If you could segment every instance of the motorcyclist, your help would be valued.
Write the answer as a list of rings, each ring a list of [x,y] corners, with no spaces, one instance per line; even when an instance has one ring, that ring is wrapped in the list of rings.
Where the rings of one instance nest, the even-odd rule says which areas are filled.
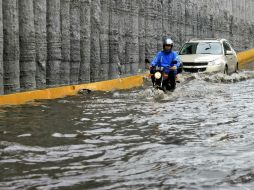
[[[174,44],[171,38],[167,37],[164,37],[163,40],[163,50],[157,53],[150,65],[150,71],[153,84],[155,80],[154,75],[154,74],[156,70],[156,66],[161,67],[163,67],[163,82],[171,84],[170,85],[170,89],[167,90],[174,90],[176,85],[176,75],[178,74],[177,70],[179,69],[180,65],[180,61],[178,55],[175,51],[172,50]]]

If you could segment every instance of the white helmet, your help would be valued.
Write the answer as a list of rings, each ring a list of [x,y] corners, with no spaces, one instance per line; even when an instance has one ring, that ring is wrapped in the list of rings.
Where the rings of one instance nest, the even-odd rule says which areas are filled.
[[[164,37],[163,40],[163,47],[166,45],[172,45],[173,47],[173,40],[172,39],[168,37]]]

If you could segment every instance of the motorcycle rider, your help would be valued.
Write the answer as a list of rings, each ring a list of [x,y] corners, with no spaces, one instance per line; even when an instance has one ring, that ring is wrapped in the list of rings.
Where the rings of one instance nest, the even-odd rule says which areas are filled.
[[[163,74],[162,72],[163,77],[163,81],[166,84],[170,83],[170,89],[166,89],[169,90],[174,90],[176,85],[176,79],[178,72],[179,74],[180,61],[178,55],[175,51],[172,50],[174,44],[171,38],[167,37],[164,37],[163,40],[163,50],[157,53],[150,65],[150,70],[151,78],[154,85],[154,83],[155,79],[154,74],[156,70],[156,66],[161,67],[163,67]],[[168,85],[164,85],[167,86],[168,88]]]

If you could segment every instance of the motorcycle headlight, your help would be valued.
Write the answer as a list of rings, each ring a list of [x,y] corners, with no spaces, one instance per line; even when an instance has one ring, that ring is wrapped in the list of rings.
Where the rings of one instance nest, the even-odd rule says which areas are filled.
[[[162,75],[161,76],[161,72],[156,72],[154,75],[156,79],[160,79]]]
[[[220,59],[216,59],[216,60],[208,62],[208,65],[211,66],[218,66],[222,65],[222,60]]]

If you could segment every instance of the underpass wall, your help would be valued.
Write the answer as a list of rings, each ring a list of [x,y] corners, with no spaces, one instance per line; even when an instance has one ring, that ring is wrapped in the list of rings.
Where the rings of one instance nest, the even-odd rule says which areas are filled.
[[[171,36],[175,43],[176,51],[186,41],[192,38],[227,38],[238,52],[254,47],[254,0],[155,0],[0,0],[0,37],[0,94],[5,94],[36,89],[42,89],[48,87],[92,82],[111,79],[121,76],[134,74],[141,70],[145,69],[145,59],[151,59],[162,46],[161,41],[163,35]]]

